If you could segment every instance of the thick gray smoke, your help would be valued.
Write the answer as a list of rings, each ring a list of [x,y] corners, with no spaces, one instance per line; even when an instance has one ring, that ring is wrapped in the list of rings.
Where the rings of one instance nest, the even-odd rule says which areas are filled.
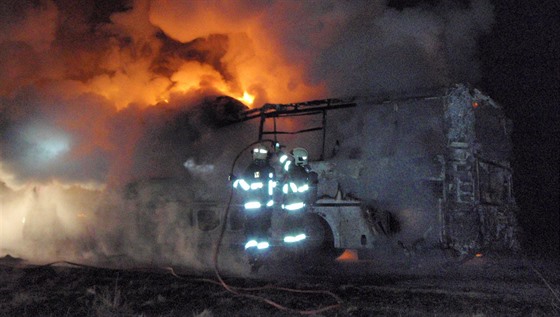
[[[472,1],[466,6],[443,1],[437,6],[422,6],[406,8],[400,11],[382,6],[370,6],[366,9],[354,2],[348,2],[352,9],[352,15],[347,18],[347,23],[338,29],[339,35],[323,48],[310,48],[320,52],[311,59],[311,78],[315,81],[326,80],[329,92],[336,96],[372,95],[389,92],[409,92],[422,88],[432,88],[459,82],[476,82],[479,77],[479,63],[476,58],[478,49],[477,40],[479,35],[489,31],[493,21],[492,7],[488,1]]]
[[[79,254],[125,254],[148,258],[157,255],[170,259],[174,254],[190,252],[199,239],[173,227],[180,217],[177,205],[169,199],[158,203],[159,191],[142,182],[151,179],[170,179],[183,185],[183,203],[203,199],[223,200],[227,195],[227,175],[232,160],[239,150],[256,139],[255,128],[250,124],[218,129],[216,122],[216,96],[227,95],[240,99],[248,93],[257,107],[265,103],[297,102],[309,99],[408,91],[444,85],[460,81],[476,81],[478,77],[477,37],[490,29],[493,20],[492,7],[487,0],[460,1],[416,6],[398,10],[387,5],[386,1],[211,1],[138,1],[114,2],[46,0],[42,1],[4,1],[0,5],[0,183],[2,190],[2,232],[0,250],[15,250],[32,259],[38,247],[22,249],[25,229],[49,226],[64,234],[57,236],[44,231],[45,238],[64,249],[64,241],[83,239],[84,243],[72,244]],[[74,199],[75,192],[68,190],[69,185],[91,191],[95,199]],[[144,193],[125,198],[129,184],[144,184]],[[28,219],[29,215],[51,219],[44,222]],[[185,264],[197,256],[184,254]],[[54,190],[58,195],[45,195]]]

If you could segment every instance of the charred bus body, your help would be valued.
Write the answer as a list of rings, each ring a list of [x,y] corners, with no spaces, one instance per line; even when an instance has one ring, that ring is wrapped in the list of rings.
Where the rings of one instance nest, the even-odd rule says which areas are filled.
[[[519,234],[516,217],[517,206],[512,191],[512,171],[509,163],[511,152],[511,124],[498,104],[478,90],[461,84],[420,95],[384,99],[364,98],[318,100],[294,104],[267,104],[260,108],[227,115],[227,125],[243,125],[250,121],[258,140],[278,141],[289,148],[304,147],[310,151],[310,167],[318,175],[313,202],[306,211],[304,220],[307,238],[304,244],[292,249],[314,259],[336,258],[346,249],[356,249],[360,256],[377,256],[392,252],[409,252],[444,249],[462,255],[491,250],[517,250]],[[212,266],[211,251],[225,229],[220,249],[223,258],[240,257],[239,252],[243,250],[243,205],[234,199],[229,206],[224,202],[209,201],[190,195],[187,187],[175,194],[180,186],[165,180],[134,183],[128,190],[134,202],[140,197],[158,197],[158,202],[146,201],[133,209],[152,210],[154,205],[177,214],[180,219],[173,224],[194,244],[189,247],[205,266]],[[277,234],[282,221],[273,217],[272,226],[273,250],[287,251]],[[142,194],[142,190],[154,190],[160,194]]]
[[[336,250],[357,249],[362,255],[390,245],[397,245],[409,251],[421,248],[445,248],[464,254],[489,250],[514,250],[518,248],[518,228],[515,215],[517,207],[512,190],[512,172],[509,161],[511,153],[511,123],[505,116],[500,106],[478,90],[461,84],[426,94],[381,100],[372,98],[356,98],[349,100],[325,100],[283,105],[269,105],[242,113],[238,121],[260,119],[259,139],[264,139],[271,135],[282,143],[313,148],[310,166],[319,175],[316,187],[316,199],[307,211],[310,247]],[[317,115],[319,126],[298,126],[296,131],[284,131],[279,120]],[[303,122],[315,121],[304,117]]]

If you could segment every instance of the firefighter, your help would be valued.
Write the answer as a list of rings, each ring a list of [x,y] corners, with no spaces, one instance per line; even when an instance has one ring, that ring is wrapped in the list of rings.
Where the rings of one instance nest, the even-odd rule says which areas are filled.
[[[282,204],[282,208],[285,216],[284,225],[283,241],[288,246],[297,243],[306,239],[305,229],[303,225],[303,217],[309,203],[310,177],[307,165],[308,159],[308,152],[302,148],[294,148],[291,152],[292,160],[287,156],[280,158],[286,177],[282,185],[282,191],[283,195]]]
[[[275,171],[276,183],[276,187],[274,191],[274,209],[271,221],[271,237],[272,241],[277,242],[282,241],[283,237],[283,231],[282,233],[284,218],[284,214],[281,208],[282,198],[283,200],[282,186],[287,176],[287,172],[284,168],[286,163],[291,161],[291,156],[287,150],[285,145],[275,142],[270,161]]]
[[[276,150],[273,156],[273,165],[275,169],[278,187],[276,199],[277,202],[281,202],[283,198],[281,192],[283,184],[285,184],[288,177],[288,173],[291,169],[293,162],[293,158],[291,154],[286,151],[286,147],[277,143]]]
[[[252,150],[252,163],[249,165],[240,178],[234,180],[233,187],[241,191],[243,195],[243,203],[245,215],[245,231],[246,239],[244,248],[248,255],[253,272],[262,264],[262,256],[270,246],[269,230],[271,225],[271,218],[274,205],[274,188],[276,187],[275,172],[273,167],[269,164],[268,157],[268,151],[264,145],[260,144]]]
[[[273,157],[272,162],[276,172],[277,180],[281,181],[286,172],[284,169],[285,168],[285,164],[290,160],[290,156],[289,155],[286,151],[286,146],[281,144],[277,142],[276,144],[275,142],[275,150],[273,154]]]

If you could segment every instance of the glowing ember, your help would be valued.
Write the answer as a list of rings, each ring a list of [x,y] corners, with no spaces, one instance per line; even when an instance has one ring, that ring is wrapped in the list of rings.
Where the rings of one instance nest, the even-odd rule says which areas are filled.
[[[481,253],[477,253],[476,252],[475,257],[479,258],[483,256],[483,254]]]
[[[358,255],[356,250],[351,249],[347,249],[335,260],[338,261],[357,261],[358,259]]]

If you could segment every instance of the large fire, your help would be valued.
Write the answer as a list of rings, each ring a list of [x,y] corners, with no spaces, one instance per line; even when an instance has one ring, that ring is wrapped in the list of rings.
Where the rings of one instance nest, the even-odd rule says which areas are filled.
[[[88,63],[94,62],[98,65],[83,65],[87,69],[98,67],[106,72],[89,78],[83,84],[83,92],[93,92],[113,101],[117,109],[122,109],[133,103],[143,106],[155,105],[161,101],[168,102],[182,94],[206,92],[231,96],[252,107],[255,101],[258,106],[266,101],[291,102],[317,97],[325,94],[324,85],[308,83],[300,59],[291,58],[280,46],[279,39],[267,26],[269,14],[248,14],[239,11],[244,9],[244,4],[226,2],[214,3],[191,1],[182,3],[166,1],[135,1],[132,11],[114,14],[111,18],[112,23],[105,28],[118,41],[124,31],[128,42],[124,45],[110,47],[95,59],[81,56],[84,52],[73,52]],[[282,2],[275,5],[281,10]]]

